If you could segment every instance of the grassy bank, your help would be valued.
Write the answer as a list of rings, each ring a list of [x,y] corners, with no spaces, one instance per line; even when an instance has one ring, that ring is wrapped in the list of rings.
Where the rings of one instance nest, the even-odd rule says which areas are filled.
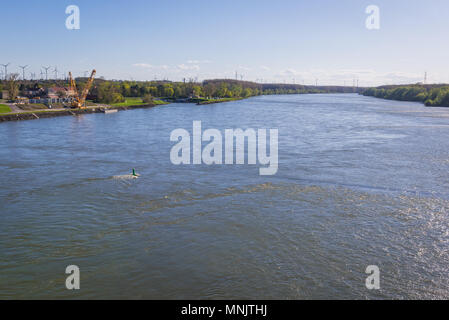
[[[202,105],[208,104],[219,103],[232,101],[241,100],[245,98],[237,97],[235,98],[227,98],[209,99],[201,99],[201,100],[197,102],[197,104]]]
[[[2,104],[0,104],[0,113],[6,113],[11,112],[11,108],[9,106]]]
[[[134,97],[129,97],[125,99],[125,102],[113,104],[111,105],[115,107],[119,107],[138,106],[151,104],[158,105],[168,104],[169,103],[161,100],[154,99],[152,102],[153,103],[147,103],[142,101],[142,98]]]

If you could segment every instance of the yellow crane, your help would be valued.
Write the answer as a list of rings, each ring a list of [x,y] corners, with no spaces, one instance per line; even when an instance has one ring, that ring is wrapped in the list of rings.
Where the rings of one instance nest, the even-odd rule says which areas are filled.
[[[94,77],[96,73],[96,70],[94,69],[91,74],[91,75],[83,89],[81,93],[79,95],[76,85],[75,81],[72,76],[71,72],[69,72],[69,82],[70,88],[74,94],[74,99],[71,105],[73,108],[77,108],[82,109],[86,108],[85,103],[86,98],[89,91],[93,83]]]

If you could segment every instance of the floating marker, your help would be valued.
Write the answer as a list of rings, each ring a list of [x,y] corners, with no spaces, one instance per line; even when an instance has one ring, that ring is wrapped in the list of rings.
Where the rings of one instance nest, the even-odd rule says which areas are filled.
[[[136,173],[134,167],[132,170],[132,174],[123,175],[115,176],[111,177],[114,179],[136,179],[141,175]]]

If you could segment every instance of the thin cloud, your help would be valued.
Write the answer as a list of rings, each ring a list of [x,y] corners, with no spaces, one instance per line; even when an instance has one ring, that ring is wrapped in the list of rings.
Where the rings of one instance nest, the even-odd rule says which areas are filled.
[[[169,68],[167,65],[161,65],[157,66],[146,63],[136,63],[131,65],[134,67],[136,67],[148,69],[163,69],[165,70]]]
[[[238,66],[238,69],[246,71],[250,71],[251,69],[251,68],[244,66]]]
[[[187,63],[190,64],[207,64],[212,62],[209,60],[188,60]]]
[[[150,64],[144,63],[136,63],[131,65],[134,67],[147,68],[152,68],[154,67]]]
[[[199,65],[191,65],[181,64],[177,66],[179,69],[184,70],[198,70],[200,69]]]

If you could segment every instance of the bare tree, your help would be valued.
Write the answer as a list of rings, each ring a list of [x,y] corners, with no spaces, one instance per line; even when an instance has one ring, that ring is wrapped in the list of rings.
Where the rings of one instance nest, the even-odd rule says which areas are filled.
[[[15,100],[19,94],[19,85],[17,81],[17,80],[19,76],[17,73],[12,73],[14,74],[9,74],[8,79],[6,85],[6,89],[8,93],[10,101],[11,100]]]

